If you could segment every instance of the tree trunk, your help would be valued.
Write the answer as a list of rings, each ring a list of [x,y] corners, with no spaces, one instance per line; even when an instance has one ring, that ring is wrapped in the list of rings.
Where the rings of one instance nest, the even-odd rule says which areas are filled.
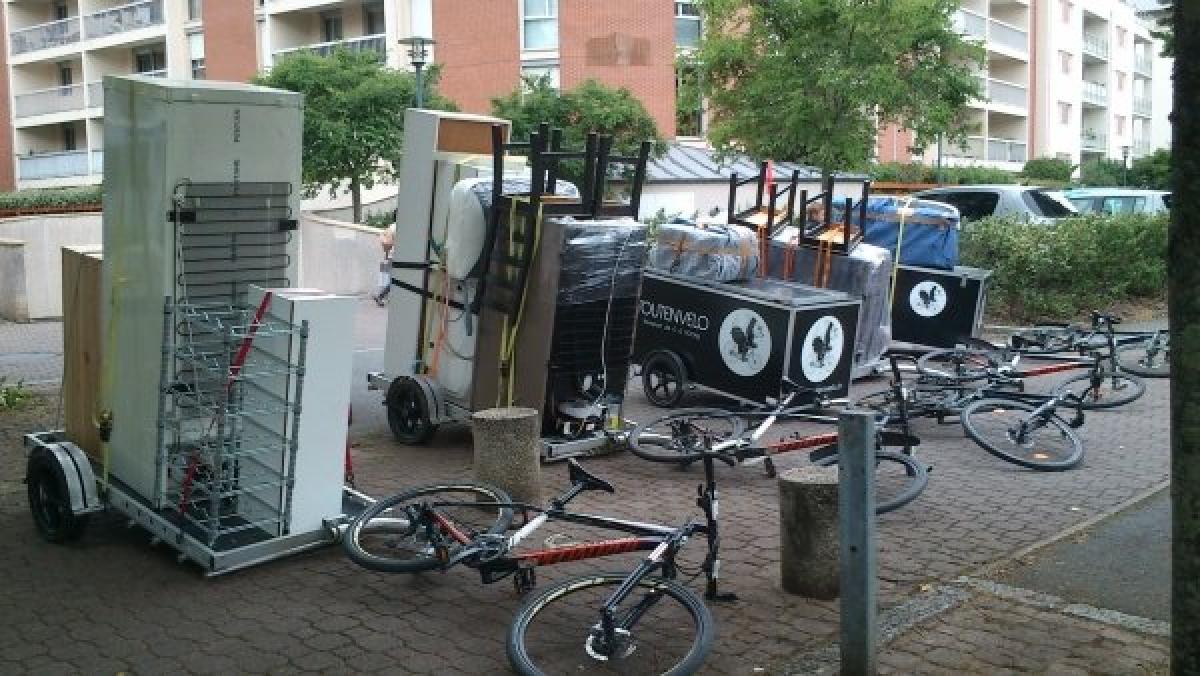
[[[1171,481],[1173,523],[1172,536],[1172,672],[1176,674],[1200,674],[1200,566],[1200,266],[1195,265],[1200,256],[1200,113],[1195,102],[1200,101],[1200,2],[1176,2],[1174,8],[1175,57],[1173,119],[1173,199],[1168,258],[1168,294],[1172,351],[1171,432],[1172,454]]]
[[[361,185],[358,177],[355,176],[350,179],[350,190],[352,198],[353,223],[362,223],[362,210]]]

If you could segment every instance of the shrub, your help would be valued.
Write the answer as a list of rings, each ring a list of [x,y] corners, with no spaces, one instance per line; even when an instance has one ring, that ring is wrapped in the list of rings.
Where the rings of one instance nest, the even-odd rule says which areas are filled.
[[[1124,175],[1124,169],[1121,160],[1102,159],[1084,163],[1080,168],[1080,184],[1087,186],[1109,187],[1121,185]]]
[[[1049,320],[1074,317],[1090,309],[1103,308],[1114,302],[1134,297],[1155,297],[1163,294],[1166,283],[1167,217],[1132,214],[1109,217],[1092,216],[1063,220],[1052,226],[1015,222],[1003,219],[987,219],[972,223],[965,228],[961,242],[961,256],[963,263],[993,270],[989,307],[1017,321]]]
[[[0,411],[7,410],[14,410],[22,407],[31,396],[30,391],[25,387],[23,382],[18,381],[15,385],[7,385],[5,377],[0,377]]]
[[[878,163],[869,168],[868,173],[874,181],[903,183],[932,184],[937,182],[937,167],[918,163],[893,163]],[[942,182],[949,185],[962,184],[1012,184],[1018,181],[1018,174],[1002,170],[977,166],[953,167],[944,166],[942,170]]]
[[[85,187],[54,189],[39,189],[25,190],[8,193],[0,193],[0,210],[12,210],[80,207],[98,205],[102,202],[103,191],[101,186],[87,186]]]
[[[1064,182],[1069,182],[1075,167],[1069,161],[1050,157],[1030,159],[1026,162],[1021,173],[1023,177],[1033,180]]]

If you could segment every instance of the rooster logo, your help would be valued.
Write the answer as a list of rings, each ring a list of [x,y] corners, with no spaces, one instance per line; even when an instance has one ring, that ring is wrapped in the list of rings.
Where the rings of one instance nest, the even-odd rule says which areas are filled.
[[[833,345],[832,343],[835,320],[831,318],[826,325],[824,336],[818,335],[814,337],[812,347],[815,357],[818,366],[824,366],[827,357],[832,350]]]
[[[726,366],[734,373],[740,376],[754,376],[763,370],[770,358],[772,346],[770,330],[763,318],[754,310],[747,308],[738,308],[729,313],[722,322],[718,335],[718,350]]]
[[[804,378],[811,384],[823,383],[830,378],[842,362],[845,339],[844,330],[840,320],[830,314],[817,319],[810,327],[803,343],[800,366]]]
[[[910,293],[909,301],[911,309],[919,316],[928,318],[937,316],[945,309],[947,300],[946,289],[939,283],[932,280],[926,280],[915,285]]]

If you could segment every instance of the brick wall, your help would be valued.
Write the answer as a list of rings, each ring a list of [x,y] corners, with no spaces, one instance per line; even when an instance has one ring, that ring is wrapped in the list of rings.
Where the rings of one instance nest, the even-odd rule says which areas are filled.
[[[203,7],[203,22],[209,29],[204,32],[206,79],[237,82],[248,82],[258,73],[257,38],[257,24],[254,13],[254,0],[222,0],[218,2],[204,2]]]
[[[877,144],[878,162],[912,162],[912,156],[910,149],[914,141],[913,131],[901,128],[893,124],[879,130]]]
[[[465,112],[490,113],[490,98],[512,91],[519,81],[520,69],[519,3],[515,0],[436,0],[432,3],[435,61],[443,65],[439,91],[457,103]]]
[[[563,88],[570,88],[589,78],[598,80],[610,86],[626,86],[640,99],[655,119],[661,133],[668,138],[675,135],[674,62],[675,58],[673,4],[665,1],[633,0],[559,0],[559,31],[561,79]]]

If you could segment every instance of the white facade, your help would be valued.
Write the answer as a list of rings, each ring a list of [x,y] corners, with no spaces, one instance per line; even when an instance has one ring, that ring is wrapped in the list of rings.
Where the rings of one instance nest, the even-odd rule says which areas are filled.
[[[432,37],[432,0],[267,0],[258,2],[256,10],[259,64],[268,69],[277,59],[297,50],[308,49],[326,54],[340,47],[354,51],[373,51],[384,54],[387,65],[395,69],[411,69],[409,56],[398,40],[412,36]]]

